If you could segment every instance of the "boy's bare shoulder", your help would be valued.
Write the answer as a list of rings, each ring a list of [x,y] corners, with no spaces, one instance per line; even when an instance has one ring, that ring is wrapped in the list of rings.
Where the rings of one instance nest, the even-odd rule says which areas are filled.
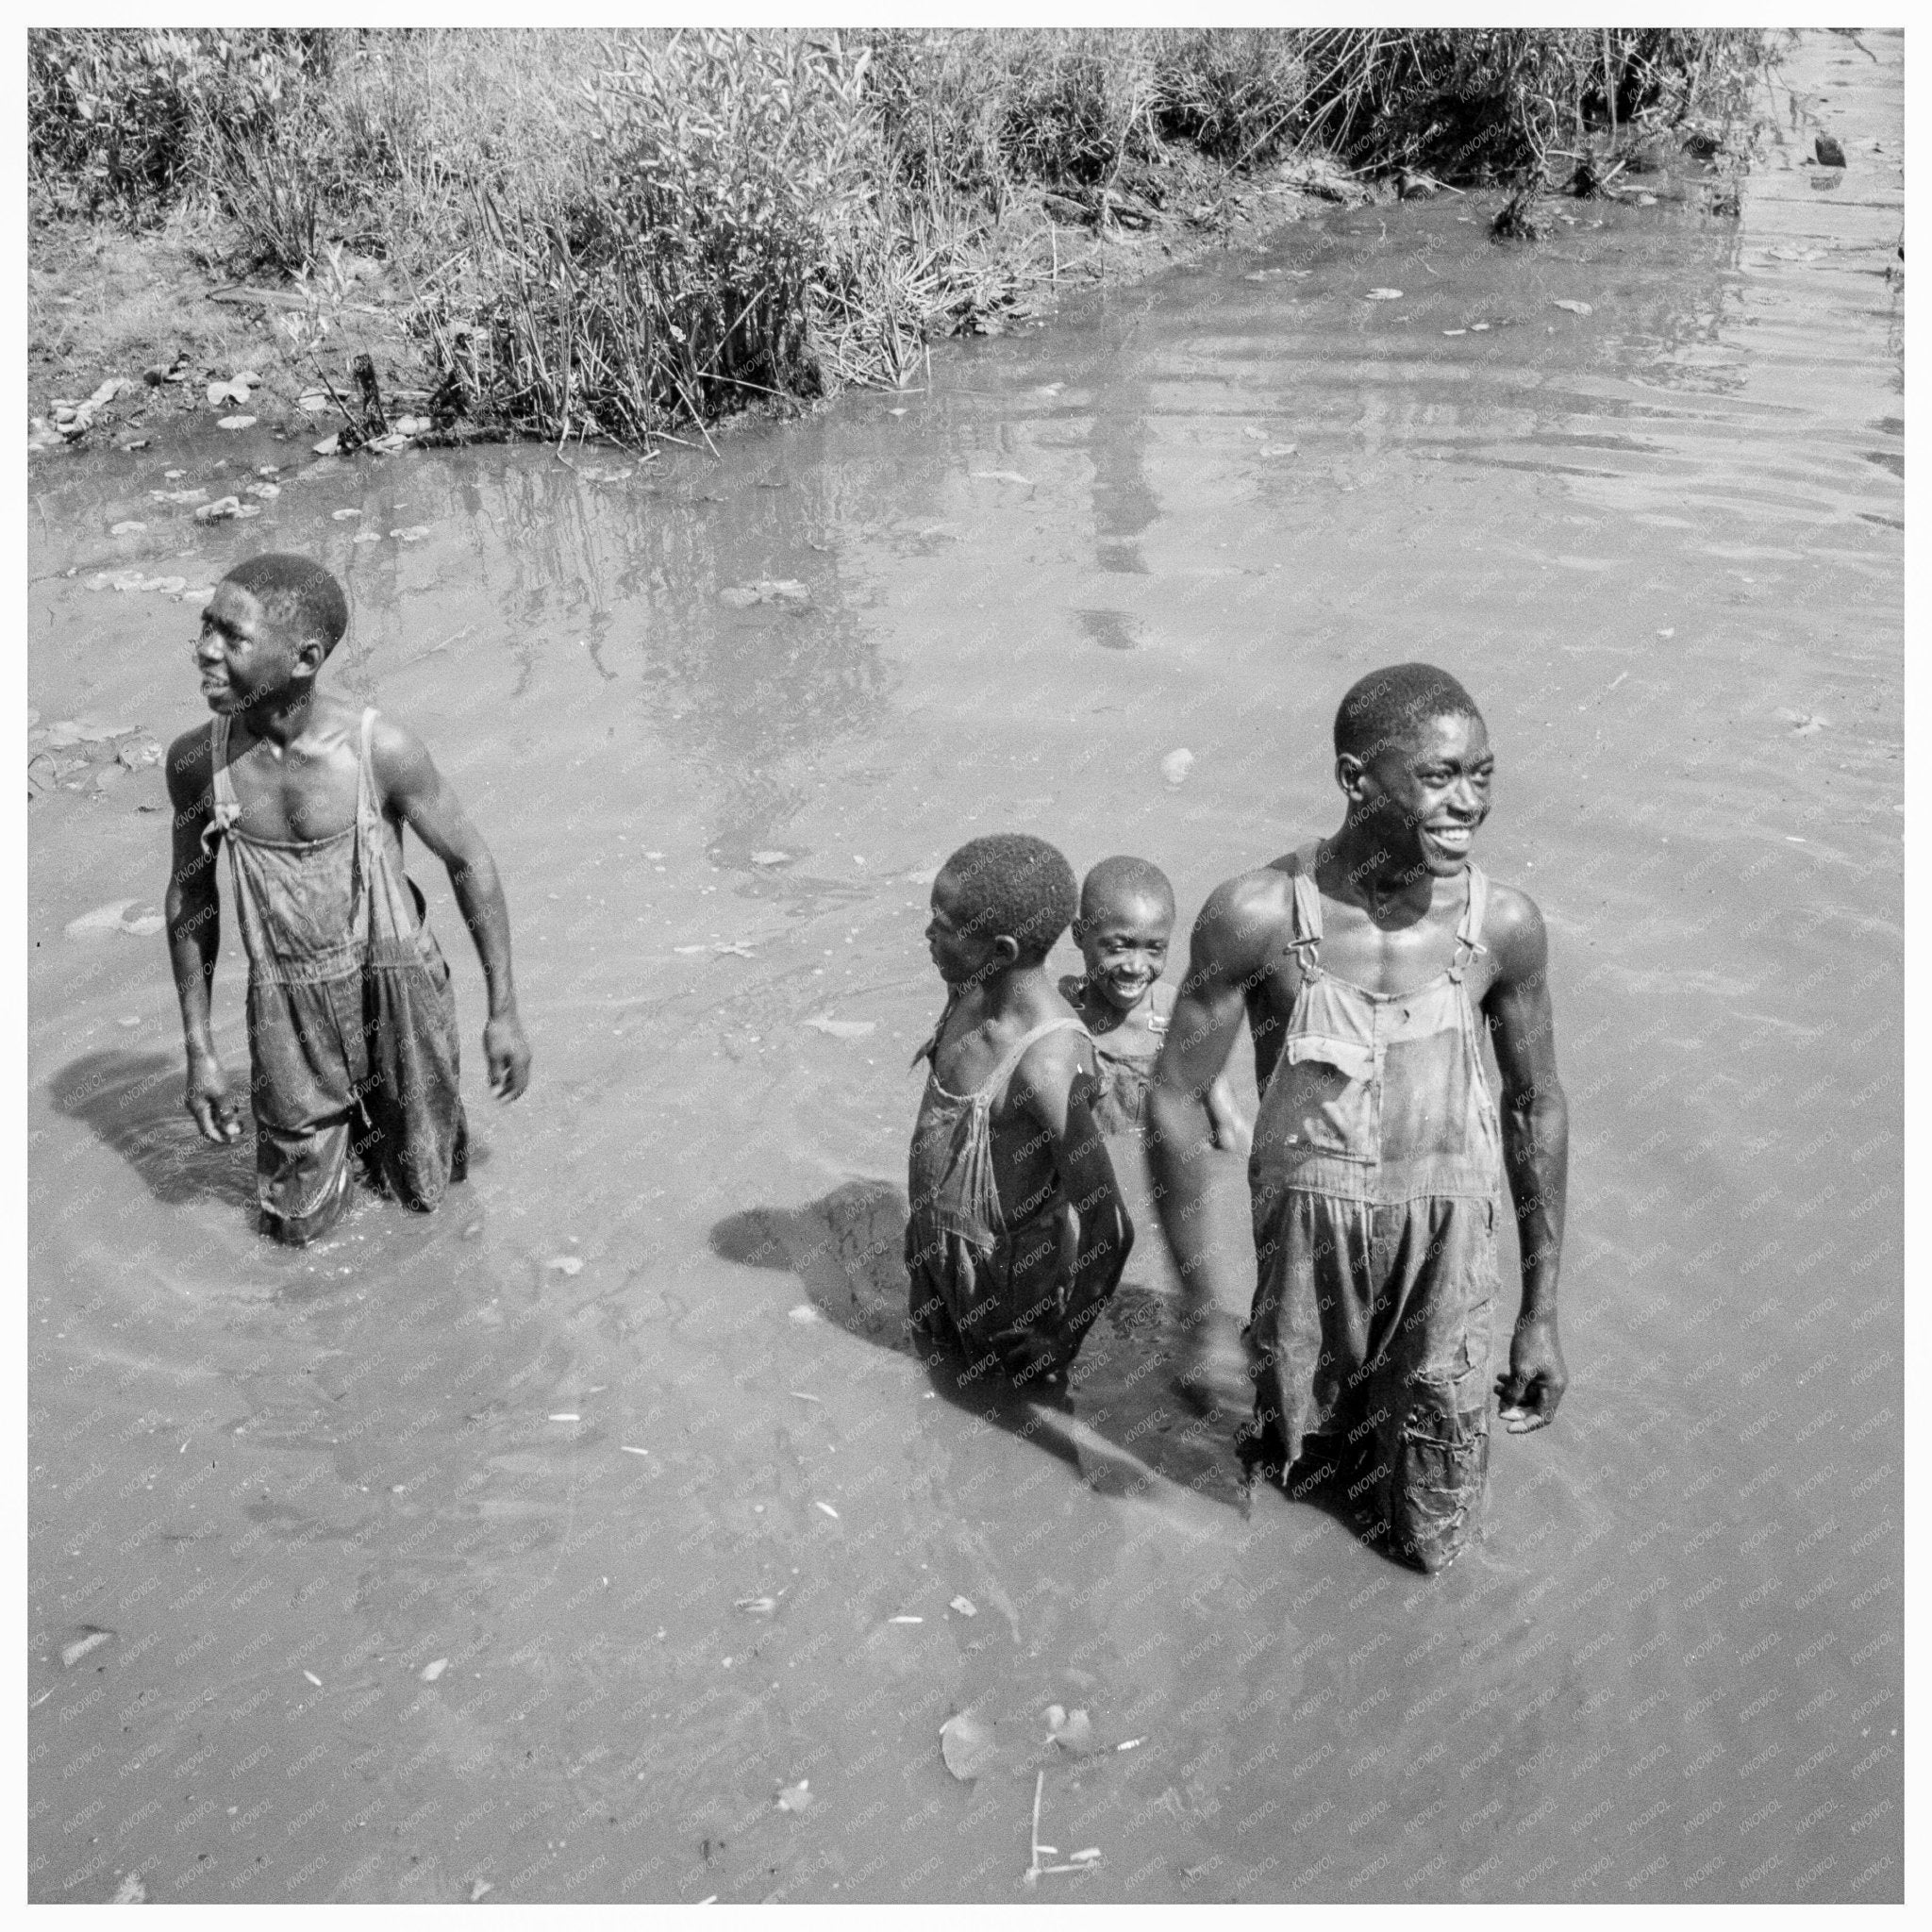
[[[1510,982],[1541,974],[1547,965],[1548,944],[1544,921],[1536,901],[1521,890],[1491,878],[1480,939],[1494,957],[1500,980]]]
[[[372,770],[384,799],[415,793],[433,784],[437,774],[425,743],[410,726],[389,714],[378,711],[371,727],[370,745]]]
[[[1293,881],[1279,862],[1246,871],[1220,884],[1209,896],[1197,918],[1191,941],[1195,966],[1209,962],[1235,978],[1261,964],[1277,950],[1284,924],[1292,924]]]
[[[171,801],[178,810],[189,807],[205,797],[212,778],[212,720],[192,726],[171,742],[165,758],[164,774]]]

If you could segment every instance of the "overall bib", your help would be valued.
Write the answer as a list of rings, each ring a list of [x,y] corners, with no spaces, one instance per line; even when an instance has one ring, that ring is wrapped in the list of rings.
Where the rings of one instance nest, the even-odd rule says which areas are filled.
[[[1463,984],[1468,964],[1478,953],[1489,884],[1476,866],[1466,867],[1467,899],[1448,969],[1412,992],[1378,995],[1330,976],[1321,966],[1322,915],[1313,845],[1292,856],[1293,950],[1299,983],[1283,1043],[1257,1114],[1250,1173],[1258,1277],[1249,1334],[1257,1389],[1256,1429],[1272,1457],[1291,1465],[1315,1437],[1347,1473],[1349,1495],[1403,1557],[1432,1573],[1450,1563],[1473,1529],[1487,1470],[1490,1319],[1499,1282],[1493,1224],[1502,1170],[1499,1119],[1481,1069],[1477,1023]]]
[[[1093,1121],[1103,1134],[1144,1137],[1147,1130],[1147,1108],[1156,1066],[1168,1025],[1168,1015],[1151,1008],[1147,1015],[1148,1031],[1154,1036],[1143,1051],[1127,1050],[1122,1042],[1124,1029],[1090,1035],[1095,1058],[1098,1091],[1091,1109]],[[1090,991],[1083,977],[1070,974],[1059,982],[1059,991],[1076,1009],[1089,1010],[1088,1000],[1099,1002],[1105,995]],[[1147,994],[1150,1004],[1159,996],[1161,989],[1158,982]]]
[[[422,893],[402,874],[379,811],[371,763],[372,708],[361,715],[356,822],[342,832],[315,841],[273,841],[249,835],[228,767],[229,719],[212,720],[212,802],[204,850],[226,838],[235,909],[251,969],[246,1004],[262,1230],[293,1246],[314,1241],[336,1223],[348,1200],[352,1150],[370,1177],[412,1208],[430,1210],[466,1172],[466,1123],[458,1093],[458,1037],[449,969],[425,922]]]
[[[1117,1283],[1126,1257],[1069,1295],[1063,1285],[1071,1259],[1072,1208],[1060,1180],[1044,1200],[1022,1204],[1012,1219],[998,1197],[991,1141],[990,1111],[1026,1052],[1040,1039],[1061,1029],[1085,1030],[1072,1016],[1046,1021],[1017,1041],[982,1086],[968,1095],[952,1095],[930,1071],[911,1144],[908,1176],[910,1213],[906,1243],[912,1340],[924,1357],[943,1349],[964,1353],[976,1373],[996,1363],[1017,1383],[1061,1372],[1070,1365],[1089,1327]]]

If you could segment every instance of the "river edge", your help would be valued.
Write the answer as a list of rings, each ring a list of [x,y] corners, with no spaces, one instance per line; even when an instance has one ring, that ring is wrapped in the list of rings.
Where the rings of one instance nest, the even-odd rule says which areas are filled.
[[[57,400],[82,403],[119,379],[134,386],[94,408],[89,427],[63,442],[69,450],[143,447],[172,428],[205,427],[236,411],[268,419],[272,434],[324,439],[340,419],[303,409],[300,399],[318,391],[317,360],[283,326],[291,314],[327,322],[329,348],[322,365],[349,397],[348,363],[360,352],[372,356],[385,398],[424,400],[438,378],[408,325],[414,296],[377,258],[342,253],[327,288],[239,280],[225,271],[217,231],[180,216],[158,228],[139,233],[102,219],[29,224],[27,256],[27,398],[31,455],[64,446],[50,427]],[[1174,192],[1143,227],[1078,225],[1054,219],[1046,205],[1059,197],[1036,190],[1000,227],[999,245],[1021,246],[1026,221],[1038,221],[1058,273],[1041,298],[974,319],[956,334],[995,335],[1051,326],[1060,297],[1138,283],[1151,275],[1248,245],[1323,208],[1396,199],[1393,183],[1359,180],[1324,156],[1289,158],[1232,178],[1201,160],[1175,160]],[[812,404],[789,397],[710,420],[703,432],[715,439],[737,425],[797,416],[838,401],[848,384]],[[245,401],[210,401],[207,387],[252,370],[258,380]]]

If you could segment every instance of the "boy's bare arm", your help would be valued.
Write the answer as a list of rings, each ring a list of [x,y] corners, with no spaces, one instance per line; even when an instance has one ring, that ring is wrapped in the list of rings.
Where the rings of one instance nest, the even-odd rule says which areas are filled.
[[[486,977],[490,1008],[483,1040],[492,1089],[505,1100],[518,1097],[527,1086],[530,1054],[516,1009],[508,908],[490,850],[420,740],[405,727],[379,719],[372,741],[372,762],[384,802],[445,865],[460,910],[475,944]]]
[[[184,735],[170,747],[164,771],[173,814],[171,867],[164,905],[171,962],[181,1012],[188,1066],[185,1104],[204,1137],[218,1143],[234,1141],[242,1131],[211,1037],[210,989],[219,949],[219,901],[213,856],[202,849],[202,835],[208,822],[208,799],[210,774],[210,733],[205,725]]]
[[[1162,1227],[1179,1267],[1186,1315],[1192,1325],[1221,1300],[1213,1291],[1220,1259],[1202,1218],[1208,1198],[1207,1174],[1201,1163],[1219,1140],[1209,1095],[1221,1080],[1244,1018],[1244,990],[1267,957],[1266,938],[1273,924],[1249,878],[1240,878],[1220,886],[1204,907],[1191,936],[1189,967],[1168,1025],[1149,1100],[1150,1159]]]
[[[1507,1425],[1513,1434],[1542,1426],[1553,1420],[1568,1382],[1557,1327],[1557,1299],[1567,1187],[1568,1112],[1557,1067],[1548,977],[1548,942],[1541,912],[1526,895],[1498,887],[1485,931],[1499,971],[1482,1004],[1491,1031],[1502,1083],[1501,1120],[1505,1165],[1514,1208],[1523,1264],[1523,1293],[1512,1338],[1508,1372],[1498,1383]]]
[[[1214,1078],[1204,1098],[1215,1146],[1223,1151],[1247,1155],[1252,1149],[1252,1124],[1241,1113],[1224,1072]]]
[[[1046,1134],[1079,1224],[1074,1278],[1123,1267],[1135,1237],[1105,1141],[1090,1112],[1096,1091],[1086,1044],[1077,1035],[1065,1031],[1047,1037],[1028,1051],[1015,1074],[1012,1090],[1020,1107]]]

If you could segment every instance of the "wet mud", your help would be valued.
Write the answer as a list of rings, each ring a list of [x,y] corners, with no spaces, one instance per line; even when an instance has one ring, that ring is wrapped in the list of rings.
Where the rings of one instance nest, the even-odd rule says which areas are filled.
[[[933,392],[852,397],[816,421],[647,463],[507,448],[325,461],[251,431],[33,473],[29,697],[40,716],[173,735],[196,721],[192,593],[258,547],[312,552],[344,577],[354,618],[327,675],[421,730],[491,843],[509,895],[533,1086],[500,1110],[480,1081],[481,980],[441,870],[409,854],[456,974],[475,1143],[471,1181],[433,1218],[367,1202],[320,1248],[283,1254],[252,1233],[250,1153],[203,1145],[179,1107],[180,1037],[161,939],[138,927],[165,883],[161,774],[74,741],[29,812],[30,1896],[172,1900],[1897,1899],[1901,1884],[1902,300],[1884,277],[1900,226],[1901,40],[1811,38],[1789,75],[1851,159],[1825,184],[1794,124],[1748,180],[1742,219],[1591,203],[1541,249],[1495,248],[1473,196],[1334,212],[1252,251],[1095,300],[1050,331],[936,356]],[[1483,1536],[1435,1581],[1362,1548],[1332,1509],[1242,1485],[1233,1446],[1173,1394],[1173,1283],[1132,1149],[1124,1149],[1141,1242],[1061,1409],[937,1387],[899,1342],[905,1151],[920,1086],[907,1063],[941,1003],[920,940],[931,869],[974,832],[1031,828],[1085,864],[1130,850],[1168,869],[1188,919],[1214,882],[1333,824],[1328,721],[1362,669],[1413,656],[1452,666],[1486,708],[1500,770],[1481,861],[1544,908],[1575,1139],[1562,1323],[1573,1385],[1554,1430],[1495,1441]],[[274,463],[277,492],[244,523],[203,524],[152,491],[231,492]],[[231,1071],[246,1064],[234,933],[217,980],[217,1033]],[[1226,1241],[1246,1243],[1243,1175],[1230,1161],[1213,1201]],[[948,1770],[940,1727],[970,1711],[974,1777]],[[1087,1868],[1023,1882],[1037,1838]]]

